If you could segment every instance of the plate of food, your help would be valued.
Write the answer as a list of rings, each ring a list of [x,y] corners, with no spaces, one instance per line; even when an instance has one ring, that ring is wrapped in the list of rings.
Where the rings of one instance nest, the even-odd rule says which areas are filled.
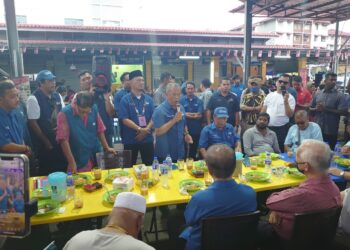
[[[36,215],[44,215],[51,214],[57,212],[58,209],[60,204],[58,201],[52,200],[41,200],[39,201],[38,202],[38,211]]]
[[[121,189],[113,189],[115,190],[111,190],[104,193],[102,198],[104,202],[106,202],[110,204],[114,204],[116,198],[119,193],[120,193],[124,191]]]
[[[245,177],[247,181],[258,182],[268,182],[270,180],[271,176],[271,174],[265,172],[257,171],[253,171],[245,174]]]
[[[338,158],[334,160],[339,166],[347,168],[350,168],[350,159],[344,158]]]
[[[280,159],[280,155],[276,153],[270,153],[271,159],[272,160],[276,160]],[[260,153],[259,156],[261,158],[266,158],[266,152],[262,152],[264,153]]]
[[[32,198],[41,199],[46,199],[51,197],[51,189],[49,188],[39,188],[32,191]]]
[[[90,175],[84,174],[80,174],[80,173],[78,174],[74,174],[73,176],[75,187],[80,187],[84,185],[85,184],[91,183],[92,181],[92,177]]]
[[[294,178],[301,179],[305,178],[305,175],[300,172],[299,172],[297,168],[289,168],[287,171],[287,172],[289,176]]]
[[[124,176],[128,176],[130,174],[127,171],[123,170],[113,170],[109,171],[105,178],[105,182],[110,183],[112,183],[115,178]]]
[[[190,195],[192,195],[198,191],[204,188],[205,186],[203,182],[198,180],[192,179],[187,179],[180,181],[179,185],[180,189],[180,193],[184,193]]]

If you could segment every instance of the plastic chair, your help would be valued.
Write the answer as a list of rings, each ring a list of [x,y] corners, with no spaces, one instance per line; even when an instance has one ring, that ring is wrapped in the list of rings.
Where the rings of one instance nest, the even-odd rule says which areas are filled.
[[[124,168],[128,168],[132,167],[132,157],[131,159],[132,154],[131,150],[119,150],[121,151],[116,151],[116,153],[115,155],[111,153],[104,153],[103,155],[104,163],[104,167],[105,169]]]
[[[340,217],[341,207],[336,207],[328,209],[295,214],[295,218],[292,237],[291,240],[284,242],[284,249],[313,250],[328,250],[333,249],[333,245],[338,223],[339,215]]]
[[[259,219],[260,211],[256,211],[248,214],[246,214],[228,217],[223,217],[209,218],[202,220],[202,242],[201,242],[203,250],[218,250],[216,249],[225,250],[227,249],[232,250],[241,250],[256,249],[256,244],[255,242],[257,234],[257,227]]]

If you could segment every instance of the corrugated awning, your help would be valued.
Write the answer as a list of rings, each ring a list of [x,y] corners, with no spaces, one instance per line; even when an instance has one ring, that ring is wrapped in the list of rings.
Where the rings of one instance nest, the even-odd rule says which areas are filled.
[[[253,16],[283,18],[308,19],[327,21],[331,22],[342,21],[350,19],[350,0],[254,0],[253,5],[252,12]],[[235,13],[244,13],[244,4],[240,6],[231,10],[230,12]],[[245,3],[245,0],[241,0],[241,2]]]

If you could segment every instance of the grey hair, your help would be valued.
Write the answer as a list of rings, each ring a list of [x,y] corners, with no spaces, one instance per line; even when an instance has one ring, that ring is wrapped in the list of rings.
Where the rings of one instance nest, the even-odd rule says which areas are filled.
[[[175,88],[177,88],[181,89],[180,85],[176,83],[168,83],[166,87],[166,94],[167,94],[172,90]]]
[[[295,113],[295,117],[304,118],[308,118],[309,117],[307,111],[303,110],[299,110]]]
[[[323,142],[317,140],[311,139],[305,139],[300,146],[297,151],[297,155],[299,156],[301,162],[307,162],[310,166],[316,170],[321,171],[326,171],[330,166],[332,155],[329,145]]]

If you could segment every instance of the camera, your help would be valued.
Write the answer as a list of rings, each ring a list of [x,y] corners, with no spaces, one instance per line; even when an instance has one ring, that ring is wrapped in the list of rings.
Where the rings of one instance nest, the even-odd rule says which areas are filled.
[[[283,97],[286,93],[287,92],[286,87],[285,85],[281,85],[280,87],[282,94]]]

